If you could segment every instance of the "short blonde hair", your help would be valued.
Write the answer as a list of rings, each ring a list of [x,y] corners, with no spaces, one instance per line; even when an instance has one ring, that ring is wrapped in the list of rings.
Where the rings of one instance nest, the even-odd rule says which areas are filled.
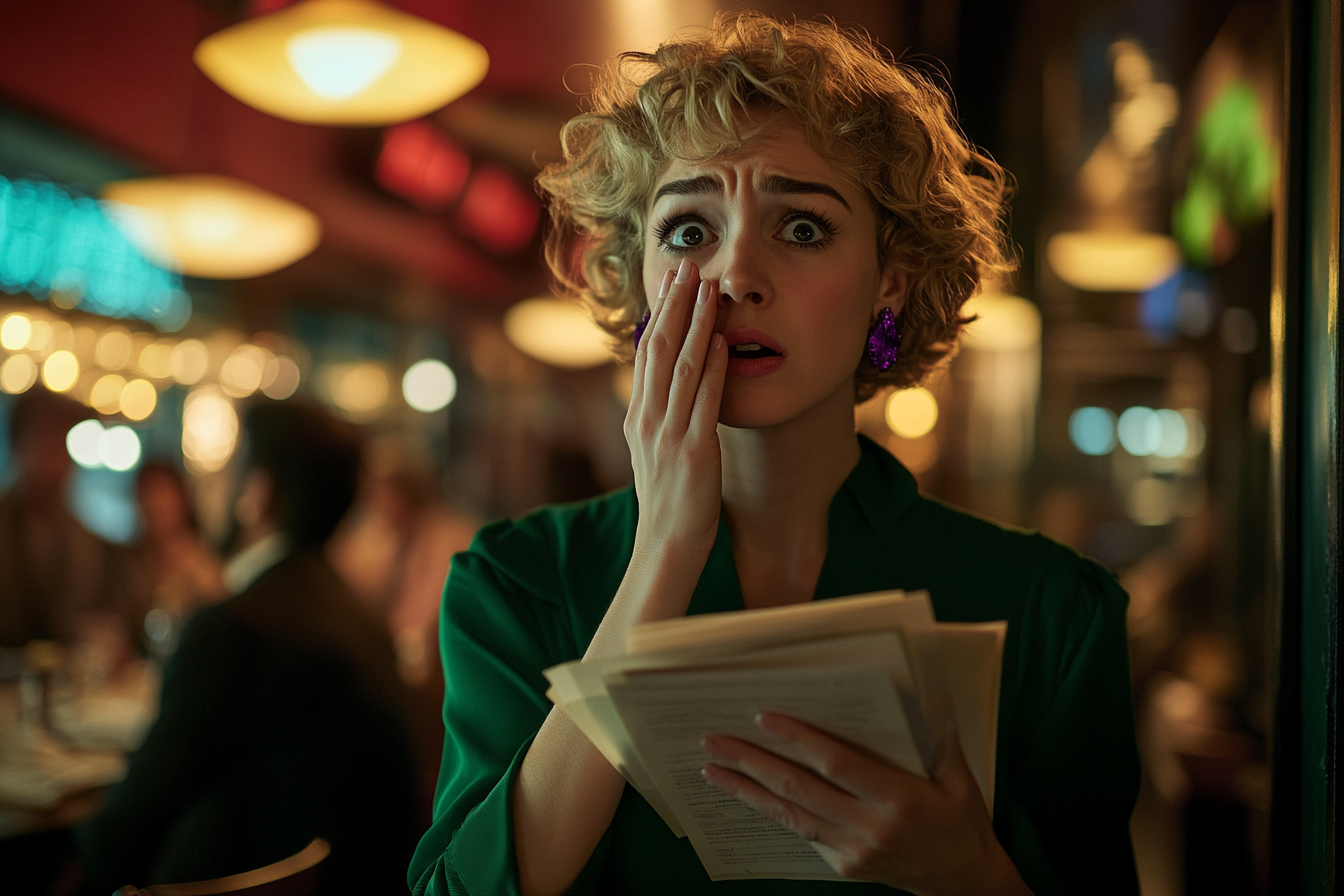
[[[629,358],[634,329],[647,307],[642,278],[647,202],[664,163],[671,158],[702,159],[733,152],[757,135],[752,113],[786,113],[801,125],[813,149],[845,178],[866,192],[877,214],[877,263],[895,262],[909,273],[908,298],[899,318],[902,337],[900,357],[892,368],[880,373],[865,358],[856,373],[856,400],[864,400],[883,386],[915,386],[955,353],[964,303],[988,277],[1007,278],[1016,265],[1003,228],[1009,179],[1002,168],[968,142],[957,126],[947,97],[927,76],[895,60],[866,35],[825,22],[784,23],[756,12],[719,13],[706,35],[671,39],[652,53],[625,53],[599,71],[583,112],[562,129],[563,159],[547,166],[536,179],[552,217],[544,245],[560,294],[586,302],[598,323],[615,337],[617,354]]]

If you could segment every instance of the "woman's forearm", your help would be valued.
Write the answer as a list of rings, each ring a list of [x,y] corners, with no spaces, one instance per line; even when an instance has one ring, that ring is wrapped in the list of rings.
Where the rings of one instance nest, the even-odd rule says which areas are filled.
[[[528,896],[550,896],[566,892],[583,869],[612,820],[624,789],[624,780],[561,708],[552,708],[522,762],[512,798],[515,849],[522,892]],[[706,558],[699,549],[685,553],[663,547],[656,551],[644,551],[638,543],[626,576],[586,652],[585,662],[622,655],[627,631],[636,623],[683,616]]]

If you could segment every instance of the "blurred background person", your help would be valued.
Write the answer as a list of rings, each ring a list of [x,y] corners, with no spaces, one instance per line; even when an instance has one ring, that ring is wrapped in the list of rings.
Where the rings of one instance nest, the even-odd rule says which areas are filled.
[[[328,549],[331,562],[365,603],[385,619],[394,637],[402,677],[412,686],[424,686],[438,672],[437,625],[440,599],[453,554],[466,549],[479,524],[477,520],[452,510],[430,475],[403,462],[394,462],[384,471],[368,471],[363,497]]]
[[[203,536],[182,476],[176,466],[167,461],[152,461],[143,465],[137,474],[135,494],[142,525],[140,540],[134,551],[150,604],[144,623],[144,634],[149,651],[161,657],[173,651],[182,625],[196,610],[225,596],[220,560]]]
[[[129,577],[126,551],[89,532],[71,512],[65,500],[73,464],[66,448],[66,435],[74,425],[89,416],[88,410],[66,397],[37,387],[18,397],[11,411],[9,441],[16,475],[12,487],[0,500],[0,648],[19,648],[34,640],[50,640],[71,644],[95,641],[105,673],[131,655],[133,645],[137,645],[146,603]]]
[[[189,624],[165,674],[161,714],[140,751],[132,757],[127,778],[111,792],[104,807],[75,833],[87,891],[103,893],[129,882],[141,885],[211,878],[262,866],[298,851],[314,836],[332,843],[321,892],[382,893],[400,890],[418,824],[414,767],[403,718],[406,700],[387,627],[355,597],[326,561],[323,548],[355,498],[361,451],[357,431],[314,406],[288,402],[255,406],[246,418],[247,453],[236,511],[239,550],[223,572],[233,598],[198,613]]]

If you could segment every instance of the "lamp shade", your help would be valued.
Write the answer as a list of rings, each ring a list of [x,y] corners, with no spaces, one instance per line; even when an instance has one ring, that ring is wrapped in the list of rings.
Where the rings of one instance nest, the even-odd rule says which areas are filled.
[[[612,360],[610,337],[596,325],[584,310],[571,302],[545,297],[525,299],[512,307],[504,314],[503,327],[506,336],[513,345],[528,355],[553,366],[577,369],[594,367]]]
[[[1092,231],[1059,232],[1049,239],[1046,249],[1047,260],[1055,274],[1066,283],[1080,290],[1103,292],[1142,292],[1168,279],[1181,267],[1180,247],[1170,237],[1155,233]]]
[[[420,117],[460,97],[481,82],[488,67],[488,54],[480,44],[441,26],[370,0],[307,0],[280,11],[232,26],[203,39],[194,52],[195,63],[220,87],[243,102],[272,115],[295,122],[360,126],[381,126]]]
[[[108,213],[146,256],[160,265],[193,276],[218,279],[237,279],[259,276],[284,267],[310,253],[320,240],[320,226],[316,216],[304,208],[245,182],[213,175],[188,175],[137,179],[111,183],[102,193]]]

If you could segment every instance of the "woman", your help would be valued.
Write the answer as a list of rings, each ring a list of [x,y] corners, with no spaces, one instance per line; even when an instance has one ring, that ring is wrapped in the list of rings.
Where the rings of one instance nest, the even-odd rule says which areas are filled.
[[[706,37],[672,43],[607,70],[586,112],[564,130],[565,158],[541,174],[554,220],[547,255],[563,286],[591,303],[601,321],[634,352],[634,384],[625,429],[635,474],[634,489],[488,526],[454,563],[442,614],[447,736],[433,827],[422,842],[409,876],[416,893],[815,893],[838,892],[995,893],[1138,892],[1127,828],[1138,778],[1124,636],[1125,596],[1107,572],[1041,536],[1004,530],[918,496],[911,474],[877,446],[855,435],[853,405],[883,385],[912,386],[951,354],[961,325],[960,307],[985,278],[1009,268],[999,224],[1005,190],[1003,171],[966,144],[940,91],[863,39],[821,24],[784,25],[753,13],[719,18]],[[706,738],[706,777],[802,834],[843,874],[870,885],[770,880],[709,882],[687,840],[678,840],[545,695],[544,668],[563,661],[619,655],[630,625],[692,613],[769,606],[890,588],[929,589],[940,620],[1009,620],[1000,711],[995,819],[991,820],[959,754],[927,781],[877,763],[796,720],[766,715],[760,723],[811,757],[804,767],[727,737]]]

